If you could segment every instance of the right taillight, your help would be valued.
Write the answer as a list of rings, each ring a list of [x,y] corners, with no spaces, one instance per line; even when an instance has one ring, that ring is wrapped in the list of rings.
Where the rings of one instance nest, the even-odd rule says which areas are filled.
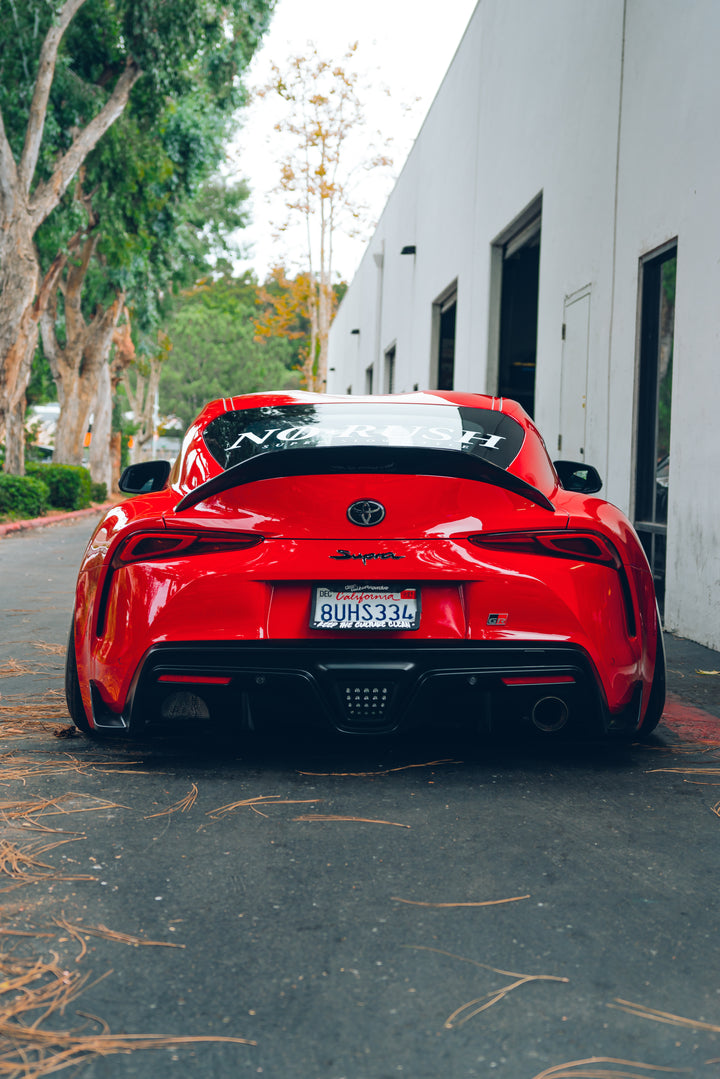
[[[589,531],[549,531],[473,534],[467,540],[476,547],[518,554],[541,555],[569,559],[580,562],[604,565],[615,570],[619,579],[628,633],[633,637],[638,632],[629,580],[618,551],[610,541],[600,534]]]
[[[475,534],[468,537],[468,541],[477,547],[536,555],[546,555],[607,565],[617,569],[621,569],[621,560],[615,547],[601,535],[593,532],[575,531],[538,531],[534,532],[516,532]]]

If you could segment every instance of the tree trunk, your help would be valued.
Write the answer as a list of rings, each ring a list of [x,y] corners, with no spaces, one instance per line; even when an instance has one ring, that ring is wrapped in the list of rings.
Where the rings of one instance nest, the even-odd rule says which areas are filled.
[[[135,416],[136,421],[140,425],[135,437],[135,445],[132,457],[133,463],[151,459],[153,455],[153,441],[155,433],[157,420],[156,411],[156,403],[161,371],[161,360],[157,357],[153,357],[150,361],[150,368],[148,376],[142,379],[142,396],[140,407]]]
[[[124,301],[124,294],[118,294],[113,304],[107,309],[97,308],[90,322],[86,322],[82,312],[82,291],[87,271],[98,240],[98,234],[84,238],[80,259],[71,265],[64,280],[59,275],[56,287],[51,291],[41,317],[43,345],[57,388],[60,406],[53,459],[57,463],[76,465],[82,464],[85,438],[103,369],[107,364],[113,335]],[[56,335],[58,290],[62,294],[64,301],[66,344],[61,348]]]
[[[5,360],[0,363],[0,439],[4,436],[6,444],[5,472],[20,475],[24,473],[24,398],[38,336],[36,302],[40,271],[31,231],[27,226],[25,215],[15,214],[4,231],[0,229],[0,355]]]
[[[40,284],[40,269],[33,241],[34,233],[57,205],[88,154],[126,107],[130,91],[143,72],[133,60],[129,61],[104,106],[75,137],[70,147],[55,163],[53,174],[31,190],[40,151],[49,97],[60,43],[67,27],[85,0],[67,0],[55,5],[54,18],[41,47],[37,74],[20,162],[15,161],[0,111],[0,436],[6,439],[6,471],[21,474],[24,470],[24,425],[19,421],[24,413],[24,399],[38,336],[38,324],[46,297]]]
[[[92,436],[89,461],[91,478],[95,483],[105,483],[108,493],[112,490],[112,466],[111,443],[112,411],[112,389],[109,363],[104,363],[99,373],[97,392],[93,408]]]

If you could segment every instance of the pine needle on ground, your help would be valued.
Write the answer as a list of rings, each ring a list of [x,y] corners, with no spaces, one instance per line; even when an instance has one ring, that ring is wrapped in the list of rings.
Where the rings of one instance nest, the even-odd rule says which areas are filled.
[[[678,1069],[661,1066],[651,1065],[643,1062],[605,1057],[591,1057],[568,1062],[550,1067],[537,1074],[533,1079],[649,1079],[648,1073],[673,1073],[678,1074]],[[624,1069],[628,1067],[635,1069],[631,1072],[624,1070],[620,1071],[615,1068],[609,1070],[603,1065],[619,1065]],[[589,1071],[588,1066],[600,1064],[602,1069],[593,1068]],[[580,1068],[583,1070],[567,1070]]]
[[[460,1026],[500,1001],[512,991],[522,985],[538,981],[548,981],[568,983],[569,979],[565,977],[546,975],[527,975],[495,968],[481,962],[440,949],[422,945],[403,945],[414,950],[428,951],[471,964],[497,974],[515,979],[514,981],[498,990],[492,990],[485,994],[462,1005],[453,1011],[443,1024],[445,1029],[452,1029]]]
[[[311,814],[307,814],[292,819],[297,822],[343,822],[366,823],[388,825],[409,829],[411,826],[408,824],[376,819],[363,818],[351,816]]]
[[[531,898],[530,894],[521,896],[489,901],[451,902],[436,902],[418,901],[410,900],[395,896],[391,896],[391,900],[411,905],[435,908],[446,908],[481,907],[504,904],[523,900]]]
[[[171,814],[178,811],[185,813],[194,805],[198,795],[198,789],[196,784],[192,783],[191,789],[187,795],[166,809],[145,817],[146,820]]]
[[[608,1007],[624,1011],[629,1014],[673,1025],[716,1033],[720,1033],[720,1025],[709,1023],[680,1016],[648,1007],[644,1005],[627,1001],[617,997],[614,1003],[609,1003]]]

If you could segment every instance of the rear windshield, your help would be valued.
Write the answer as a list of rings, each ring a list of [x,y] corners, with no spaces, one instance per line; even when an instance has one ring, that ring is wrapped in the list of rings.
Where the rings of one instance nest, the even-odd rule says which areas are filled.
[[[209,422],[204,432],[205,445],[224,470],[259,454],[297,448],[357,445],[421,447],[458,450],[472,454],[506,469],[519,453],[525,435],[522,426],[510,417],[497,411],[448,405],[407,404],[346,404],[289,405],[238,410],[226,413]]]

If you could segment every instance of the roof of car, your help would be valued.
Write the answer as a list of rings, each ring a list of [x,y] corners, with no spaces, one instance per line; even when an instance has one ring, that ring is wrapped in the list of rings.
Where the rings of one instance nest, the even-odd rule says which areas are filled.
[[[294,391],[268,391],[222,398],[209,402],[202,411],[197,420],[204,424],[224,413],[253,408],[322,404],[345,405],[351,406],[366,405],[374,406],[411,404],[444,405],[458,407],[480,408],[503,412],[525,424],[531,419],[518,403],[510,399],[471,392],[429,390],[387,395],[336,395],[298,390]]]

